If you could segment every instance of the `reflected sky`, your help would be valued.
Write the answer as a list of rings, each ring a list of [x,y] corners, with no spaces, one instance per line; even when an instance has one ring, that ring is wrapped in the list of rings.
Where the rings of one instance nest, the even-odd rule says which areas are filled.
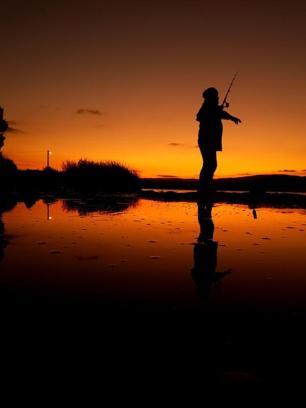
[[[126,307],[132,304],[178,310],[198,309],[204,311],[243,308],[277,311],[285,310],[295,313],[306,309],[305,225],[306,227],[305,210],[268,209],[264,208],[257,209],[257,219],[253,215],[253,210],[246,206],[223,204],[206,207],[196,203],[170,203],[145,200],[132,200],[129,206],[125,200],[114,212],[100,211],[95,207],[85,212],[86,203],[80,201],[82,212],[76,203],[70,204],[62,200],[39,200],[29,209],[21,202],[1,213],[1,236],[0,287],[27,291],[55,297],[93,299]]]

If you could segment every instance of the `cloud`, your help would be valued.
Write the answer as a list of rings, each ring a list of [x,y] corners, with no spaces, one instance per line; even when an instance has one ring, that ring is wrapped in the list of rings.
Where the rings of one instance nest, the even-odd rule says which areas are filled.
[[[171,142],[167,144],[168,146],[175,147],[181,147],[194,148],[198,148],[198,145],[191,145],[183,143],[175,142]]]
[[[6,132],[11,133],[18,134],[22,134],[26,133],[25,131],[15,126],[18,125],[19,121],[13,120],[7,121],[8,124],[8,128]]]
[[[172,175],[159,174],[157,175],[156,176],[156,177],[165,178],[178,178],[178,176]]]
[[[96,109],[87,109],[81,108],[76,111],[77,114],[85,114],[96,115],[100,115],[102,114],[100,110]]]
[[[21,134],[27,133],[26,132],[20,129],[13,127],[9,126],[7,130],[8,133]]]
[[[167,144],[170,146],[175,147],[182,146],[186,146],[184,144],[175,142],[172,142]]]
[[[278,170],[278,172],[285,173],[290,173],[297,172],[297,170],[289,169],[281,169],[283,170]]]
[[[47,112],[51,112],[53,113],[61,110],[62,109],[58,106],[54,106],[47,104],[41,104],[38,106],[38,110],[41,110]]]

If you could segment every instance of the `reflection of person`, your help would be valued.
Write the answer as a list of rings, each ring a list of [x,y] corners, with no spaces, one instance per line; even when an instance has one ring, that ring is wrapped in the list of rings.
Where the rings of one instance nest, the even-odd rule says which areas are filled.
[[[199,296],[205,298],[208,296],[211,286],[217,284],[222,278],[230,273],[230,269],[223,272],[216,272],[217,260],[218,242],[213,240],[214,230],[214,223],[212,217],[212,203],[201,199],[198,203],[198,220],[200,227],[200,233],[198,237],[197,242],[194,247],[194,266],[191,271],[192,277],[197,287]]]
[[[223,110],[223,106],[219,106],[219,98],[217,89],[213,88],[208,88],[203,93],[204,102],[196,116],[197,121],[200,122],[198,137],[198,143],[201,153],[203,161],[203,166],[200,173],[199,183],[200,190],[205,190],[205,191],[211,187],[214,174],[217,167],[217,151],[222,151],[222,134],[223,130],[222,125],[222,119],[230,120],[237,124],[238,124],[242,121]]]

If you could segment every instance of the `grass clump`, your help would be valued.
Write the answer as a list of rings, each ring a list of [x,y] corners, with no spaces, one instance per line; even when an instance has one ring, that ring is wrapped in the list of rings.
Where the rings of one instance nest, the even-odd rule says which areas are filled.
[[[0,178],[8,178],[16,176],[18,169],[17,171],[17,167],[13,160],[10,159],[6,157],[0,153]]]
[[[85,159],[80,159],[78,162],[68,161],[63,164],[63,172],[65,184],[75,188],[90,190],[97,189],[95,190],[114,192],[134,192],[140,190],[140,180],[137,172],[120,163],[112,161],[96,162]]]

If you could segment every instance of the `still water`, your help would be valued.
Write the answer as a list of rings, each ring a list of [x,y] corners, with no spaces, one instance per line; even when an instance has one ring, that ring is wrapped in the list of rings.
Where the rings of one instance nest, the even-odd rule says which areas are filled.
[[[198,311],[202,313],[243,310],[290,315],[300,314],[306,312],[305,210],[293,209],[258,208],[256,212],[243,205],[215,204],[212,208],[190,203],[171,203],[143,200],[126,203],[97,204],[76,200],[39,200],[29,208],[19,202],[11,209],[1,213],[1,223],[4,234],[1,239],[0,266],[0,286],[2,291],[12,294],[22,292],[26,303],[34,296],[80,300],[81,302],[100,301],[104,304],[124,309],[131,307],[147,308],[151,310]]]

